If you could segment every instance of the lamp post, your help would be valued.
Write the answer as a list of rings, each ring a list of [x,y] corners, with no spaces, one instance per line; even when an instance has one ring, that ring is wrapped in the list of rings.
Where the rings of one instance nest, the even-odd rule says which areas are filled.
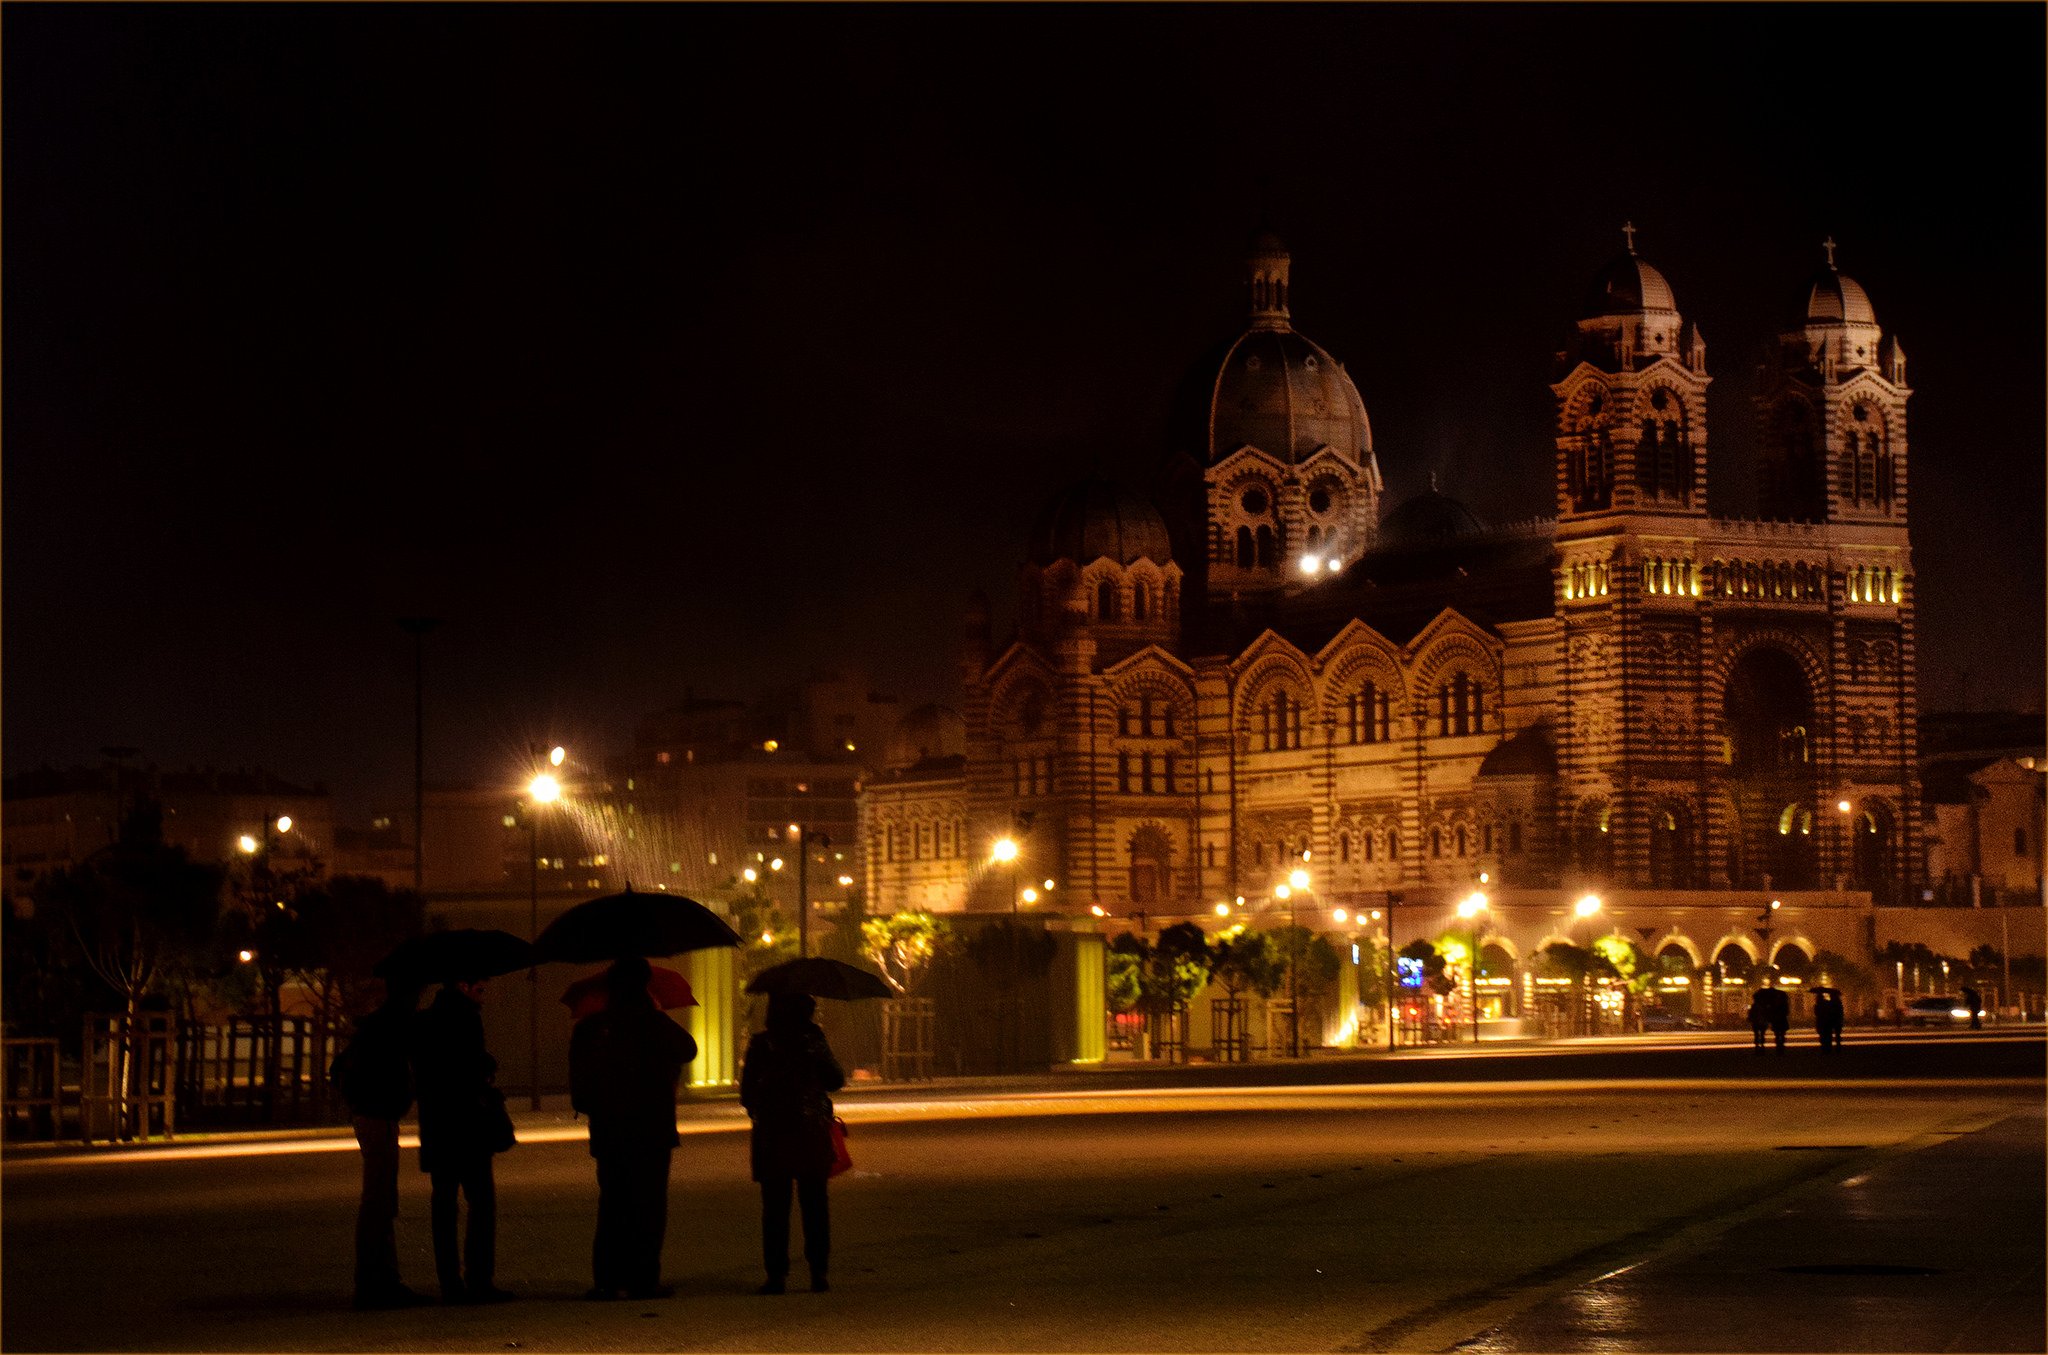
[[[415,665],[415,747],[414,788],[415,792],[414,839],[414,892],[423,895],[423,793],[424,782],[423,739],[423,637],[440,623],[437,618],[406,617],[399,619],[399,626],[413,636]]]
[[[1018,870],[1019,846],[1014,837],[1005,836],[996,841],[991,850],[991,861],[1007,866],[1007,886],[1012,915],[1009,938],[1010,960],[1009,1024],[1010,1028],[1008,1043],[1013,1053],[1011,1061],[1013,1069],[1021,1060],[1021,962],[1019,945]]]
[[[1579,983],[1581,996],[1579,1022],[1585,1032],[1590,1034],[1592,1030],[1591,1011],[1592,1002],[1590,980],[1592,967],[1588,964],[1583,966]],[[1582,923],[1596,916],[1602,911],[1603,903],[1598,895],[1589,893],[1580,897],[1574,904],[1574,917]]]
[[[1476,891],[1457,905],[1457,915],[1469,923],[1470,948],[1468,954],[1468,1000],[1471,1010],[1472,1028],[1475,1045],[1479,1040],[1479,1018],[1476,987],[1479,959],[1480,915],[1488,910],[1490,904],[1483,893]]]
[[[1389,1053],[1395,1053],[1398,1027],[1398,962],[1393,944],[1395,909],[1405,899],[1402,891],[1386,890],[1385,908],[1387,960],[1388,1008],[1387,1016]]]
[[[1308,870],[1297,868],[1291,872],[1286,883],[1276,886],[1274,893],[1277,898],[1289,904],[1291,938],[1293,943],[1289,964],[1289,995],[1290,1057],[1299,1058],[1301,1054],[1300,1035],[1298,974],[1305,947],[1299,924],[1299,895],[1310,891],[1311,879]]]
[[[527,784],[531,803],[527,815],[529,837],[529,942],[538,941],[538,806],[558,802],[562,795],[561,782],[551,772],[539,772]],[[538,977],[537,964],[529,966],[529,1106],[536,1112],[542,1107],[539,1079],[538,1002]],[[546,754],[549,766],[560,767],[567,756],[564,749],[557,745]]]

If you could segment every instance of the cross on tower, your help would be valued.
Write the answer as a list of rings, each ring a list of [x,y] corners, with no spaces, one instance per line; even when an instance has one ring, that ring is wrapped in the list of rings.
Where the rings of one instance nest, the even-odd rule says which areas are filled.
[[[1627,249],[1630,254],[1634,253],[1633,237],[1635,232],[1632,221],[1626,221],[1623,228]]]
[[[1823,241],[1823,247],[1826,252],[1828,265],[1832,270],[1835,266],[1834,255],[1836,243],[1831,236]]]

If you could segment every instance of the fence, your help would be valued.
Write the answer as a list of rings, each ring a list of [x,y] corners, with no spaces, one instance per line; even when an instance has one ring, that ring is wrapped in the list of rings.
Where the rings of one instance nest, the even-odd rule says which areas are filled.
[[[89,1014],[84,1021],[79,1109],[81,1139],[89,1144],[99,1139],[111,1141],[174,1135],[177,1022],[167,1013],[143,1012],[132,1021],[122,1014]]]
[[[177,1101],[181,1115],[190,1121],[217,1124],[316,1122],[343,1116],[338,1094],[328,1081],[327,1070],[340,1046],[335,1028],[315,1017],[232,1018],[226,1026],[191,1026],[179,1032],[177,1055]]]
[[[934,1043],[935,1003],[929,997],[903,997],[883,1001],[882,1006],[882,1077],[889,1081],[931,1080]]]
[[[56,1138],[62,1130],[62,1093],[59,1042],[54,1038],[9,1038],[4,1041],[4,1113],[5,1131],[12,1138],[25,1128],[29,1137]]]

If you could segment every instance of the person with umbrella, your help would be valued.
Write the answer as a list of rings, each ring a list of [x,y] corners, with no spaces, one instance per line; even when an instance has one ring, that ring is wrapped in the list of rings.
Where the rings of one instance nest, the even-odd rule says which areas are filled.
[[[697,1056],[695,1040],[660,1010],[650,989],[651,969],[645,958],[631,956],[615,961],[604,975],[605,1000],[601,1009],[577,1021],[569,1048],[572,1110],[590,1117],[589,1150],[596,1163],[599,1192],[598,1219],[592,1254],[593,1286],[585,1297],[602,1300],[625,1296],[641,1300],[669,1297],[674,1289],[659,1282],[672,1154],[679,1143],[675,1120],[676,1095],[682,1067]],[[682,1005],[695,1005],[684,984]]]
[[[1845,1009],[1840,989],[1829,986],[1818,986],[1813,989],[1813,1017],[1820,1046],[1824,1052],[1840,1049],[1845,1019]]]
[[[430,1212],[436,1268],[444,1302],[481,1304],[506,1301],[514,1296],[494,1284],[496,1207],[493,1156],[511,1146],[502,1094],[493,1084],[497,1061],[487,1052],[480,1005],[485,982],[475,969],[444,983],[435,999],[418,1021],[414,1055],[419,1100],[420,1168],[431,1178]],[[458,1239],[458,1194],[468,1202],[467,1236]]]
[[[751,1037],[741,1069],[740,1098],[752,1121],[750,1152],[752,1177],[761,1186],[763,1255],[767,1277],[760,1294],[784,1294],[789,1263],[789,1227],[792,1190],[802,1217],[804,1248],[813,1292],[829,1291],[830,1232],[828,1182],[836,1159],[831,1093],[844,1085],[845,1075],[813,1018],[817,1004],[806,988],[849,999],[891,992],[879,978],[851,966],[815,957],[787,962],[755,976],[747,991],[770,995],[765,1029]]]
[[[354,1307],[363,1310],[399,1308],[423,1301],[400,1278],[394,1230],[399,1206],[399,1123],[414,1104],[409,1048],[422,985],[406,976],[386,980],[384,1002],[357,1022],[353,1036],[330,1068],[330,1077],[349,1109],[362,1157],[362,1182],[355,1232]]]

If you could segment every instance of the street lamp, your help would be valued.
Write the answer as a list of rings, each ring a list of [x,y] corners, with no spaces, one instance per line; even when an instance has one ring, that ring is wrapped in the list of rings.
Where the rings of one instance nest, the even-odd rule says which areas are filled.
[[[562,798],[563,788],[558,778],[549,772],[539,772],[530,778],[527,787],[530,804],[526,818],[529,831],[529,942],[538,941],[538,807],[558,802]],[[538,1034],[538,980],[537,965],[530,965],[528,973],[529,991],[529,1102],[531,1110],[540,1110]],[[546,755],[549,766],[560,767],[566,758],[565,749],[557,745]]]
[[[1301,1053],[1300,1034],[1298,973],[1305,948],[1299,925],[1299,896],[1310,891],[1311,877],[1307,870],[1298,868],[1290,872],[1286,883],[1276,886],[1274,891],[1275,897],[1289,904],[1292,951],[1289,966],[1289,995],[1290,1057],[1299,1058]]]
[[[1405,900],[1402,891],[1388,890],[1385,899],[1385,929],[1387,956],[1388,1007],[1387,1011],[1388,1043],[1389,1054],[1396,1051],[1398,1027],[1399,975],[1398,962],[1393,944],[1395,911],[1398,905]]]
[[[1468,990],[1475,1044],[1479,1041],[1479,1020],[1476,987],[1479,958],[1480,915],[1488,911],[1489,903],[1484,893],[1475,891],[1457,905],[1457,915],[1469,923],[1470,948],[1468,956]]]

